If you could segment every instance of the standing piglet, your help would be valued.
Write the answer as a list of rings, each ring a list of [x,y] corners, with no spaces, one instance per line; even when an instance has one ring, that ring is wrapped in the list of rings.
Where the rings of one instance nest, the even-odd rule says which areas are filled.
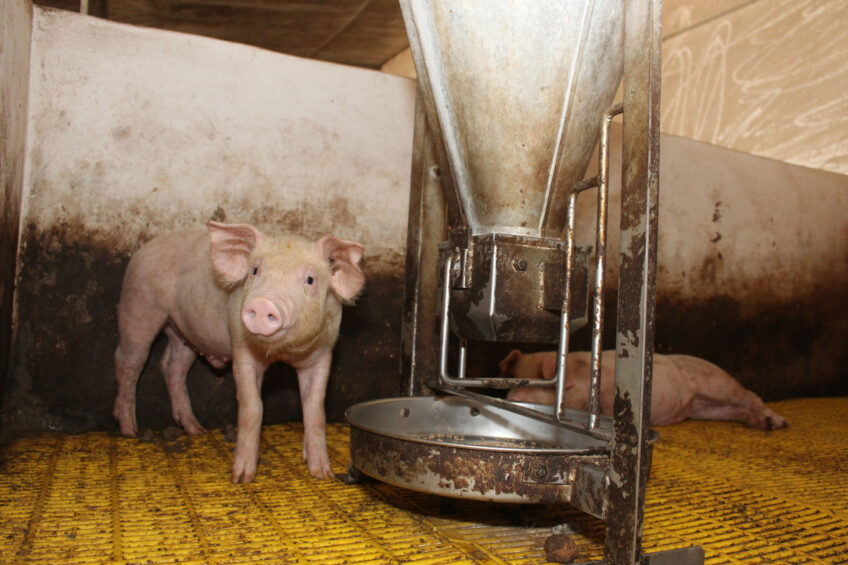
[[[651,405],[651,425],[674,424],[688,419],[740,421],[753,428],[770,429],[787,427],[786,419],[766,406],[756,394],[746,389],[730,375],[719,367],[703,359],[686,355],[667,355],[653,354],[653,364]],[[553,380],[556,375],[556,351],[526,354],[514,349],[500,364],[501,376],[510,376],[525,379],[540,379]],[[566,407],[588,411],[590,390],[591,354],[587,352],[572,352],[566,356]],[[615,369],[615,351],[609,349],[601,354],[601,369],[603,377],[601,381],[600,405],[602,413],[611,414],[615,395],[613,374]],[[551,387],[519,387],[511,390],[507,398],[514,401],[553,405],[555,401],[555,390]]]
[[[297,370],[304,425],[303,456],[313,477],[332,476],[326,445],[324,399],[334,345],[337,339],[343,304],[350,304],[364,287],[364,277],[359,267],[363,246],[327,235],[314,242],[295,236],[267,237],[252,225],[209,222],[205,230],[174,232],[153,239],[134,254],[127,267],[118,308],[119,345],[114,356],[118,389],[113,412],[124,436],[135,436],[138,431],[135,412],[136,385],[153,340],[163,330],[169,340],[160,364],[169,392],[173,417],[190,435],[205,431],[194,416],[186,388],[186,374],[199,354],[219,369],[231,361],[238,401],[238,431],[231,481],[249,483],[256,477],[263,407],[260,394],[264,372],[271,363],[280,360]]]

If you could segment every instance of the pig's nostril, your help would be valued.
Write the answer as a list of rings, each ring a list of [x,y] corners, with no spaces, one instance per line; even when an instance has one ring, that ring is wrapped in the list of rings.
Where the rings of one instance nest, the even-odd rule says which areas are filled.
[[[277,332],[282,326],[282,317],[278,308],[275,303],[268,299],[263,297],[258,297],[249,301],[243,309],[242,320],[246,328],[253,334],[265,336],[270,336]]]

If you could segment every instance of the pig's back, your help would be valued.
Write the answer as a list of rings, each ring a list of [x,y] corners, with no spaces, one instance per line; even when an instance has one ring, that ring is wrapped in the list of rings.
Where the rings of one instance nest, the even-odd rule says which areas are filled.
[[[199,230],[171,232],[158,236],[146,243],[133,254],[125,272],[123,293],[142,291],[154,294],[157,304],[167,308],[173,305],[178,283],[182,281],[190,271],[198,267],[197,257],[201,254],[204,243],[208,249],[208,236]]]
[[[183,337],[199,351],[209,355],[224,357],[229,356],[231,348],[228,326],[228,294],[216,281],[209,254],[209,234],[204,230],[170,232],[155,238],[140,248],[132,258],[127,268],[122,294],[132,292],[146,294],[149,301],[167,314],[169,320]]]

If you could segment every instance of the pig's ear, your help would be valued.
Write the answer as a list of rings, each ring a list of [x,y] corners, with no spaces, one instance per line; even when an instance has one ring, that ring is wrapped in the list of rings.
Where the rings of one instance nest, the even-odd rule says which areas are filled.
[[[343,240],[330,235],[325,235],[319,240],[318,245],[322,253],[329,263],[332,274],[330,285],[336,295],[346,304],[352,304],[364,286],[365,278],[359,267],[364,248],[359,243]]]
[[[248,224],[224,224],[208,220],[207,225],[210,235],[210,257],[215,271],[222,281],[227,284],[236,284],[247,276],[249,268],[248,262],[252,250],[260,244],[264,238],[263,234],[254,227]]]
[[[510,376],[514,376],[514,366],[522,356],[522,352],[514,348],[499,364],[500,374],[500,378],[504,378]]]

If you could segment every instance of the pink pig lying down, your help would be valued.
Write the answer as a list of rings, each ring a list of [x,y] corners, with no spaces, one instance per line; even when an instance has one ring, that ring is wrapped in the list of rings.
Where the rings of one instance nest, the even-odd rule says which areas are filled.
[[[251,225],[208,222],[206,230],[174,232],[154,238],[135,253],[127,266],[118,308],[119,344],[115,353],[115,367],[118,390],[113,412],[124,436],[135,436],[138,431],[135,410],[137,381],[155,337],[163,330],[169,340],[160,364],[166,382],[175,421],[191,435],[205,432],[193,413],[186,386],[186,373],[200,354],[218,369],[231,361],[238,401],[238,431],[232,471],[232,482],[251,482],[256,476],[263,408],[260,393],[264,372],[274,361],[283,361],[297,370],[304,424],[303,456],[312,477],[333,476],[326,446],[324,400],[332,356],[344,304],[351,304],[364,286],[364,277],[359,267],[363,246],[327,235],[314,242],[296,236],[268,237]]]
[[[787,422],[784,418],[767,407],[757,395],[747,389],[719,367],[703,359],[685,355],[666,355],[654,354],[651,408],[651,425],[666,425],[681,422],[687,419],[740,421],[753,428],[772,429],[787,427]],[[500,364],[501,375],[529,379],[554,379],[556,375],[556,352],[546,352],[526,354],[514,349]],[[588,410],[590,389],[591,354],[587,352],[574,352],[567,355],[566,404],[568,408]],[[609,350],[601,354],[602,383],[600,397],[601,411],[605,414],[611,414],[615,394],[613,379],[615,364],[615,351]],[[507,398],[514,401],[553,405],[555,401],[555,389],[551,387],[520,387],[511,390]]]

